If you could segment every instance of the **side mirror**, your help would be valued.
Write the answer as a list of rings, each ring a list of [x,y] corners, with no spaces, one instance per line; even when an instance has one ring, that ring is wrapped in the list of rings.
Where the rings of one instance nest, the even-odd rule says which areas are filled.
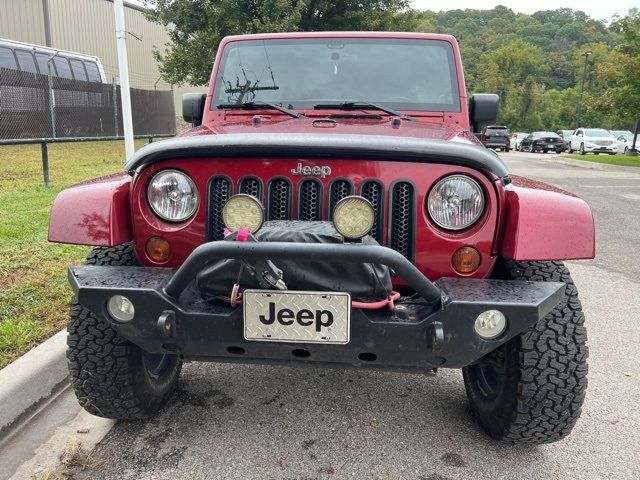
[[[202,124],[205,105],[206,95],[205,93],[187,93],[183,95],[182,108],[183,119],[187,122],[192,124],[194,127]]]
[[[473,94],[469,102],[469,115],[472,131],[472,133],[480,132],[483,125],[495,123],[498,115],[499,96],[495,94]]]

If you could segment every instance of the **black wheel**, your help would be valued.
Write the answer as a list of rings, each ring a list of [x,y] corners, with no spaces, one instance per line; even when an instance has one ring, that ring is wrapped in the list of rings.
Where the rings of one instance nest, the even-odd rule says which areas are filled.
[[[612,152],[607,154],[611,155],[616,155],[616,153]]]
[[[504,150],[505,153],[508,153],[510,151],[510,147],[506,147]]]
[[[163,408],[176,388],[182,365],[180,357],[176,355],[150,354],[118,335],[101,316],[97,316],[77,303],[74,297],[71,307],[67,341],[68,347],[67,356],[71,379],[79,404],[90,413],[101,417],[125,420],[132,420],[150,417]],[[139,265],[132,244],[123,244],[112,248],[96,247],[87,257],[87,263],[95,265]]]
[[[594,152],[594,155],[599,155],[599,152]]]
[[[583,143],[581,143],[579,149],[580,156],[581,155],[585,155],[586,153],[585,148]]]
[[[565,295],[561,304],[528,331],[516,337],[475,364],[464,368],[463,375],[466,391],[472,412],[485,431],[493,438],[514,443],[541,444],[560,440],[570,433],[580,415],[587,385],[587,338],[582,310],[577,291],[568,271],[562,262],[517,262],[507,261],[499,266],[496,277],[525,281],[547,281],[562,282],[566,284]]]
[[[548,149],[543,149],[543,153],[546,153],[544,154],[548,153]]]
[[[571,154],[575,151],[572,148],[571,143],[569,143],[568,148],[568,153]]]

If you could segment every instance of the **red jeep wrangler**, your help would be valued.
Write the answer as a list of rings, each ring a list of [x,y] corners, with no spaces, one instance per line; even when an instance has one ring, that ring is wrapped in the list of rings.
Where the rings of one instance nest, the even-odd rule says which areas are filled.
[[[158,413],[172,396],[184,361],[203,361],[374,368],[429,373],[441,368],[461,369],[472,412],[489,435],[512,442],[544,443],[567,436],[580,414],[587,382],[585,322],[575,285],[561,260],[594,258],[594,222],[588,205],[576,196],[545,184],[510,176],[501,159],[471,134],[496,119],[498,96],[483,94],[467,98],[457,41],[451,36],[413,33],[297,33],[227,37],[219,46],[207,94],[185,96],[183,117],[197,125],[183,136],[145,146],[127,161],[124,173],[79,184],[60,193],[52,207],[49,240],[94,246],[85,265],[70,267],[69,278],[75,293],[68,330],[68,358],[72,381],[80,404],[92,414],[119,419],[137,419]]]

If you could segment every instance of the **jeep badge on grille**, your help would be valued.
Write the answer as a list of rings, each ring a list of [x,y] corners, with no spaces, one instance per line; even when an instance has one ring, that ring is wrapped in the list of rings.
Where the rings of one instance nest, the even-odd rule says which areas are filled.
[[[291,174],[295,176],[302,175],[311,175],[320,177],[325,178],[331,175],[331,168],[328,166],[303,166],[302,163],[298,163],[297,168],[291,170]]]

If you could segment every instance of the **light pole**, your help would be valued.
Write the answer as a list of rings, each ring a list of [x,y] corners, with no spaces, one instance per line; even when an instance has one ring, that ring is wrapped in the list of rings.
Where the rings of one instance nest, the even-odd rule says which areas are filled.
[[[582,112],[583,98],[583,94],[585,85],[587,69],[588,65],[588,58],[592,53],[592,51],[587,51],[580,55],[585,57],[585,61],[584,66],[581,86],[579,103],[577,112],[576,125],[576,129],[580,127],[581,116]]]

